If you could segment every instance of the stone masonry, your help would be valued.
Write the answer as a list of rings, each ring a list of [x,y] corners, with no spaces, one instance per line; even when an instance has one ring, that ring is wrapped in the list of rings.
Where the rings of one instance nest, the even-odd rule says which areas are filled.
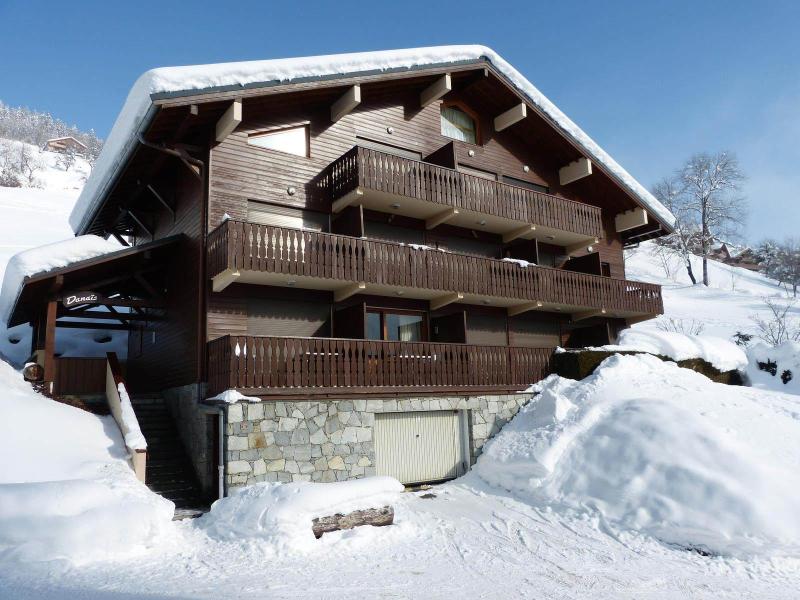
[[[467,410],[471,459],[473,463],[486,440],[498,432],[530,398],[532,394],[511,394],[464,397],[432,397],[401,399],[366,399],[354,400],[242,402],[226,406],[225,456],[227,489],[264,481],[310,481],[329,482],[375,475],[374,423],[376,413],[447,410]]]

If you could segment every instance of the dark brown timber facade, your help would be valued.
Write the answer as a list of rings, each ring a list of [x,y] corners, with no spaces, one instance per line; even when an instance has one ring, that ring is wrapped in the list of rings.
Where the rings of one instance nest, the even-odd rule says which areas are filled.
[[[179,395],[193,386],[195,402],[232,388],[263,399],[263,410],[247,405],[232,417],[226,407],[226,484],[235,485],[296,473],[287,465],[295,459],[281,453],[279,468],[260,455],[290,419],[311,420],[329,404],[361,402],[360,418],[388,425],[386,401],[403,413],[404,399],[422,399],[420,407],[455,409],[488,396],[501,403],[545,376],[554,348],[612,343],[620,329],[663,312],[660,286],[626,279],[623,248],[670,230],[646,209],[601,165],[591,163],[576,144],[525,98],[486,60],[469,64],[347,76],[234,90],[221,89],[153,98],[153,111],[136,147],[80,233],[119,237],[136,246],[168,238],[175,241],[161,260],[160,288],[149,290],[159,306],[139,311],[154,318],[124,321],[130,332],[126,370],[129,386],[138,392],[166,392],[179,419],[199,421]],[[348,477],[380,472],[387,459],[354,433],[360,460],[341,469]],[[467,438],[486,439],[495,429],[471,418]],[[311,464],[326,453],[292,433],[294,446],[311,445]],[[341,474],[316,476],[300,463],[296,475],[324,481]],[[262,436],[233,450],[232,436]],[[201,427],[184,426],[184,441],[193,449],[191,438]]]

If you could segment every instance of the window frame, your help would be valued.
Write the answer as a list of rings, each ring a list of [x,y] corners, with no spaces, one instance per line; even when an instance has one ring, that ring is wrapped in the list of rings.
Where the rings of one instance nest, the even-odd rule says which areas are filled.
[[[397,340],[389,340],[386,319],[386,314],[414,316],[422,316],[421,327],[421,335],[422,339],[417,342],[403,342],[407,343],[429,342],[428,313],[424,310],[405,309],[371,306],[367,306],[365,310],[365,324],[364,331],[365,339],[373,339],[366,337],[368,332],[368,318],[370,313],[380,315],[380,327],[381,339],[372,341],[395,342],[400,342]]]
[[[277,152],[288,156],[310,158],[311,141],[310,138],[310,122],[301,122],[303,123],[289,124],[278,127],[256,131],[247,134],[247,145],[264,151]],[[299,129],[305,130],[305,153],[301,155],[291,152],[274,148],[269,148],[255,144],[250,141],[252,138],[265,137]]]
[[[440,109],[439,113],[440,119],[440,125],[439,132],[442,137],[461,143],[470,145],[481,146],[483,143],[482,128],[480,119],[478,113],[459,100],[443,100],[440,105]],[[470,142],[450,137],[441,132],[441,128],[443,116],[441,111],[446,108],[454,108],[459,110],[471,118],[474,124],[475,130],[475,142]]]

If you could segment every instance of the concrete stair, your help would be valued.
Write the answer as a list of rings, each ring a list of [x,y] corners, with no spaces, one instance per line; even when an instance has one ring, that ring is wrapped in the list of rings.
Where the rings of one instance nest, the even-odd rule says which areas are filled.
[[[172,501],[176,506],[175,519],[196,517],[208,511],[209,503],[200,486],[189,458],[180,439],[174,420],[161,395],[135,395],[131,401],[141,429],[147,443],[146,485],[153,491]]]

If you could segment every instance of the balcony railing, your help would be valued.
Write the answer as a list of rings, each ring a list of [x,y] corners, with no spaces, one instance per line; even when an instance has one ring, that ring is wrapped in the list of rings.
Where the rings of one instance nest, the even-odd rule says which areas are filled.
[[[520,303],[534,302],[572,308],[602,309],[625,316],[661,314],[663,310],[661,286],[537,266],[523,267],[515,263],[429,249],[425,250],[399,244],[228,220],[211,233],[208,240],[208,276],[213,278],[225,272],[257,272],[331,280],[331,290],[337,286],[333,282],[355,282],[400,288],[416,288],[516,300]]]
[[[320,188],[327,189],[332,202],[358,188],[418,199],[452,208],[500,217],[516,221],[579,234],[588,238],[603,238],[601,210],[597,207],[548,194],[460,172],[455,170],[370,149],[356,146],[332,163],[320,177]]]
[[[391,342],[353,339],[243,336],[224,336],[208,342],[208,374],[210,395],[232,388],[254,395],[328,394],[347,393],[358,389],[372,393],[402,393],[406,391],[434,393],[466,391],[521,390],[548,375],[552,348],[537,348],[415,342]]]

